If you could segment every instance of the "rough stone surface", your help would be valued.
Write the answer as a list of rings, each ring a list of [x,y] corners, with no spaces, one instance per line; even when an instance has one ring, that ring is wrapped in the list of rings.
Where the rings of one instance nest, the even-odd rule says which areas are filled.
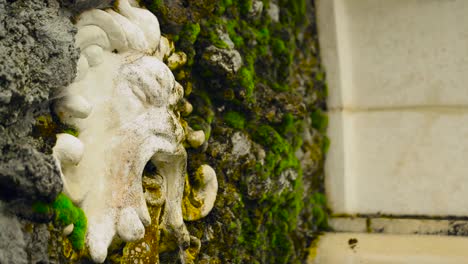
[[[59,0],[63,7],[67,8],[73,12],[78,13],[88,9],[95,8],[100,8],[109,7],[113,4],[111,3],[115,0]]]
[[[0,0],[0,175],[0,200],[7,200],[0,205],[0,263],[49,263],[48,250],[49,232],[46,224],[31,222],[31,220],[43,222],[52,220],[50,216],[40,218],[30,205],[37,201],[51,202],[62,189],[62,184],[57,166],[51,155],[51,147],[55,139],[47,136],[40,138],[36,128],[38,116],[50,116],[49,104],[55,93],[59,92],[61,88],[67,86],[75,77],[78,52],[74,47],[74,38],[75,30],[68,16],[68,10],[60,8],[59,2],[52,0],[24,0],[12,1]]]
[[[199,149],[188,149],[188,174],[192,175],[201,164],[210,163],[215,168],[219,185],[218,197],[211,213],[205,218],[186,225],[196,241],[201,240],[200,254],[192,256],[194,263],[303,263],[307,254],[305,250],[317,233],[326,227],[326,215],[325,202],[322,194],[323,162],[326,145],[323,116],[310,114],[326,109],[325,101],[326,93],[317,44],[313,1],[254,1],[263,4],[263,11],[252,17],[250,11],[255,9],[251,1],[171,0],[142,0],[149,10],[155,13],[167,38],[175,42],[177,50],[187,54],[187,64],[173,71],[176,79],[184,88],[189,101],[193,104],[193,113],[186,119],[192,128],[203,131],[206,139]],[[42,132],[31,137],[31,127],[38,116],[48,112],[48,104],[52,94],[73,81],[78,52],[73,48],[73,27],[63,14],[76,14],[94,5],[105,7],[111,1],[77,0],[46,1],[38,0],[0,1],[0,82],[2,89],[0,96],[0,149],[4,154],[0,159],[0,193],[3,199],[50,200],[62,189],[57,170],[50,157],[50,148],[56,139]],[[72,252],[61,237],[62,229],[56,226],[49,235],[44,226],[33,224],[31,235],[24,234],[18,249],[18,256],[27,256],[28,260],[57,263],[75,261],[78,255]],[[121,262],[124,244],[117,244],[109,250],[109,261]],[[171,251],[160,257],[161,263],[177,263],[181,252]],[[49,262],[44,257],[47,237],[50,245],[57,250],[49,252]],[[34,218],[22,203],[17,212],[29,218]],[[220,60],[202,57],[211,48]],[[53,132],[63,132],[63,127],[58,127]],[[59,10],[59,2],[65,8]],[[7,186],[12,192],[4,192]],[[15,181],[22,185],[12,186]],[[26,223],[21,228],[32,226]],[[84,258],[80,263],[89,263]]]
[[[209,46],[206,50],[203,56],[208,64],[216,71],[223,74],[233,74],[237,72],[242,65],[242,58],[237,50],[227,49],[221,49],[215,46]]]
[[[30,232],[24,232],[24,237],[27,244],[26,250],[28,254],[29,261],[28,263],[49,263],[49,251],[47,246],[49,243],[50,235],[47,224],[31,224],[23,220],[23,229],[31,228]]]
[[[232,154],[235,156],[240,157],[249,154],[251,149],[251,143],[249,139],[243,134],[239,132],[236,132],[231,138],[232,143],[233,147],[232,148]]]
[[[278,6],[274,3],[270,3],[269,7],[268,7],[267,12],[268,16],[274,21],[277,22],[279,22],[280,15],[280,11]]]
[[[15,204],[11,204],[0,202],[0,263],[11,264],[34,263],[48,263],[49,259],[48,254],[48,248],[49,232],[46,224],[34,223],[22,219],[16,216],[10,209],[17,206]]]
[[[253,18],[255,18],[261,14],[263,10],[263,2],[261,1],[254,1],[253,0],[251,9],[249,11],[249,16]]]
[[[219,185],[218,196],[213,209],[206,218],[187,224],[190,233],[201,240],[201,250],[192,263],[303,263],[307,254],[304,250],[315,236],[317,231],[326,228],[326,212],[323,191],[323,158],[327,148],[326,117],[320,112],[326,108],[325,100],[326,94],[323,71],[320,67],[315,19],[314,1],[261,1],[264,9],[260,12],[258,1],[217,1],[214,6],[206,1],[162,1],[144,0],[147,7],[157,15],[163,32],[169,33],[167,37],[175,41],[176,50],[180,49],[187,54],[187,65],[173,72],[177,81],[183,85],[189,100],[193,105],[193,113],[186,120],[195,129],[202,129],[207,139],[199,149],[188,151],[188,173],[194,172],[202,164],[208,161],[216,171]],[[160,260],[165,263],[176,263],[178,254],[166,254]]]
[[[27,254],[25,248],[27,244],[26,244],[23,233],[21,229],[21,225],[16,216],[5,214],[4,209],[3,203],[0,203],[0,263],[11,264],[24,264],[28,263]]]
[[[4,144],[0,160],[1,164],[0,169],[0,183],[2,190],[2,198],[13,199],[19,198],[31,200],[44,199],[51,200],[61,191],[62,185],[59,175],[58,167],[56,167],[52,156],[42,153],[27,144],[34,142],[30,140],[21,144],[17,142]],[[18,138],[16,141],[20,141]]]
[[[230,49],[234,49],[235,47],[235,45],[230,38],[228,33],[225,32],[222,28],[218,27],[216,29],[216,33],[220,39],[222,41],[227,44],[228,48]]]
[[[59,14],[59,4],[55,1],[19,1],[11,2],[0,0],[0,83],[2,88],[0,110],[0,150],[2,154],[0,160],[0,189],[9,191],[2,191],[3,198],[10,199],[44,199],[51,200],[61,191],[61,183],[58,171],[50,155],[37,150],[41,143],[29,136],[36,117],[47,108],[43,107],[48,101],[52,94],[60,88],[68,85],[74,77],[78,52],[74,47],[74,36],[75,31],[69,19]]]
[[[161,1],[145,0],[140,1],[147,5],[148,9],[154,12],[160,21],[161,25],[166,30],[163,32],[174,33],[181,31],[183,25],[191,22],[198,21],[205,17],[210,16],[217,5],[217,1],[207,0],[163,0]]]

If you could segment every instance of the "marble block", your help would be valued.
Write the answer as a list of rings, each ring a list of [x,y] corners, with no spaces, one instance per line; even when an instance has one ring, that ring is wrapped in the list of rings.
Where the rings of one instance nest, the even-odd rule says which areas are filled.
[[[462,237],[425,236],[415,235],[390,235],[372,234],[328,233],[320,237],[317,248],[310,251],[316,254],[311,254],[307,263],[312,264],[418,264],[463,264],[468,263],[468,238]]]
[[[321,51],[329,85],[329,108],[375,109],[439,106],[466,106],[468,102],[468,35],[468,0],[398,0],[386,1],[364,0],[319,0],[318,5],[318,23]]]
[[[379,214],[406,215],[447,216],[468,216],[468,112],[463,109],[432,109],[421,111],[404,111],[334,112],[330,113],[329,134],[332,143],[326,162],[326,191],[330,206],[334,214]]]

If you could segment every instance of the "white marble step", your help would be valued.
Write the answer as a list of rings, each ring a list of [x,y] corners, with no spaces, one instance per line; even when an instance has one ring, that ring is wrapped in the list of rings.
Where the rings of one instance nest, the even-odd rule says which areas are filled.
[[[320,237],[316,248],[311,248],[311,254],[309,257],[308,264],[464,264],[468,263],[468,238],[462,237],[434,236],[410,235],[393,235],[371,234],[341,233],[327,233]]]

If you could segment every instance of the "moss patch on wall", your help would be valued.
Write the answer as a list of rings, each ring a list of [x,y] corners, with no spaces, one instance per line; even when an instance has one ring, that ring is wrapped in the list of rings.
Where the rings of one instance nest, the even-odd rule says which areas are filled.
[[[71,224],[75,225],[74,226],[73,231],[68,238],[73,248],[78,251],[83,250],[84,248],[86,231],[87,227],[87,219],[82,209],[74,205],[73,203],[65,194],[61,193],[57,197],[53,203],[49,204],[41,202],[36,202],[33,206],[33,210],[38,213],[43,214],[54,214],[54,223],[58,228],[63,228]]]
[[[188,172],[193,174],[201,163],[208,163],[216,170],[219,184],[218,197],[214,209],[206,218],[187,224],[191,234],[202,240],[202,247],[195,263],[303,263],[307,256],[310,243],[322,231],[327,229],[327,212],[323,186],[323,161],[330,142],[325,134],[327,125],[326,102],[327,90],[320,61],[315,20],[315,7],[313,1],[227,0],[215,1],[141,0],[158,16],[163,34],[176,42],[176,49],[187,53],[189,64],[175,72],[176,79],[185,87],[188,98],[194,107],[194,113],[186,119],[192,128],[204,130],[208,140],[199,150],[189,150]],[[213,70],[210,56],[203,56],[210,45],[222,50],[241,54],[243,64],[236,70],[222,72]],[[237,153],[234,146],[241,146],[249,149],[248,153]],[[227,64],[234,62],[227,56],[220,62]]]

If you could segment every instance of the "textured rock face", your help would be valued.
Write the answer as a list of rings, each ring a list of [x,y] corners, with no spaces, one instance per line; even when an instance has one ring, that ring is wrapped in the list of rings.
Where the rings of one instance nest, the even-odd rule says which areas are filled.
[[[47,246],[50,235],[46,224],[35,223],[31,223],[27,220],[21,219],[8,210],[8,204],[0,202],[0,263],[10,264],[43,263],[48,263],[49,259]]]
[[[203,129],[208,139],[200,149],[189,151],[188,173],[195,171],[200,164],[209,160],[218,175],[219,193],[212,212],[202,221],[188,224],[188,231],[202,241],[200,252],[193,263],[303,263],[307,254],[305,250],[317,231],[326,227],[326,207],[322,188],[324,155],[327,150],[328,140],[325,135],[327,119],[324,114],[326,93],[323,71],[320,66],[315,19],[314,1],[296,0],[231,1],[227,0],[216,1],[215,7],[202,0],[174,1],[143,0],[150,10],[157,14],[163,31],[171,34],[166,37],[176,41],[176,49],[180,49],[188,55],[186,66],[176,71],[174,75],[190,94],[188,98],[193,104],[194,113],[187,119],[193,128]],[[167,261],[176,257],[167,254],[162,259]]]
[[[52,200],[61,190],[60,176],[51,155],[37,150],[41,145],[40,141],[32,139],[29,135],[36,116],[40,113],[48,110],[46,105],[52,94],[60,88],[69,84],[74,78],[78,53],[74,46],[74,29],[68,18],[59,14],[59,4],[55,1],[8,1],[0,0],[0,80],[0,150],[2,154],[0,158],[0,186],[3,199],[43,199]]]
[[[51,218],[39,218],[31,209],[31,203],[37,201],[52,201],[62,189],[59,171],[51,154],[51,144],[32,135],[32,129],[38,116],[49,114],[48,103],[58,89],[69,84],[75,76],[78,51],[74,47],[74,38],[75,30],[68,17],[64,15],[66,10],[61,10],[58,1],[30,0],[9,1],[0,0],[0,199],[8,201],[0,204],[0,263],[49,263],[48,248],[49,232],[45,224],[32,223],[23,218],[45,221]]]
[[[30,144],[35,142],[31,139],[27,140],[15,138],[13,143],[9,142],[3,146],[4,153],[1,159],[2,163],[0,168],[1,180],[2,196],[8,199],[28,199],[35,200],[40,199],[51,200],[61,191],[62,183],[59,176],[59,172],[54,162],[53,158],[49,155],[42,153],[35,149]]]
[[[70,10],[75,13],[79,13],[92,8],[99,8],[110,7],[112,3],[115,0],[59,0],[63,7],[64,7]]]
[[[208,64],[217,72],[223,74],[223,73],[234,74],[239,70],[242,65],[242,58],[238,51],[234,50],[220,49],[214,46],[209,46],[206,50],[203,56],[205,56]]]
[[[109,261],[140,260],[149,255],[155,264],[158,252],[167,251],[160,257],[163,263],[177,262],[182,256],[187,263],[300,263],[306,254],[305,249],[317,230],[326,226],[325,202],[321,191],[323,157],[327,147],[325,134],[326,120],[321,113],[326,95],[316,39],[313,1],[280,1],[142,0],[158,17],[167,38],[176,42],[176,54],[182,50],[188,57],[177,56],[168,61],[187,60],[185,65],[173,63],[175,80],[182,84],[194,107],[186,104],[180,112],[192,128],[205,133],[193,133],[184,144],[200,148],[189,149],[186,182],[194,183],[192,189],[184,189],[184,198],[198,204],[197,190],[205,196],[200,178],[213,178],[214,171],[198,170],[205,162],[214,166],[219,182],[219,193],[212,212],[203,220],[186,224],[191,235],[189,249],[182,253],[171,250],[179,246],[173,240],[163,244],[136,243],[136,247],[120,245],[109,251]],[[75,77],[78,56],[73,37],[76,33],[65,13],[77,14],[92,7],[105,7],[112,3],[107,0],[20,0],[14,1],[0,0],[0,195],[1,199],[52,200],[62,188],[59,172],[51,156],[56,132],[64,132],[63,128],[53,129],[52,139],[43,133],[31,135],[31,127],[39,115],[47,115],[50,100],[59,87],[67,87]],[[13,248],[0,243],[0,261],[15,254],[20,264],[25,259],[47,263],[45,255],[49,234],[44,225],[34,225],[31,233],[22,235]],[[55,250],[49,258],[61,263],[77,260],[80,255],[69,250],[59,230],[53,232],[49,242]],[[0,216],[0,235],[19,237],[27,225],[17,217],[10,214]],[[147,191],[153,189],[154,195],[146,194],[146,200],[160,206],[164,189],[160,175],[151,183],[145,175],[143,184]],[[161,231],[154,223],[160,220],[161,209],[152,216],[153,225],[146,229],[147,241],[158,239]],[[185,219],[195,219],[208,213],[202,208],[183,207]],[[93,47],[82,52],[90,64],[98,65],[99,48]],[[73,114],[86,115],[90,112],[84,107]],[[216,56],[202,56],[210,48]],[[3,232],[2,226],[11,225],[11,229]],[[22,207],[21,214],[27,216],[27,210]],[[173,51],[174,46],[168,45],[167,50]],[[184,116],[193,110],[193,115]]]
[[[26,245],[23,233],[21,229],[21,225],[16,217],[11,215],[5,215],[4,208],[3,204],[0,204],[0,263],[10,263],[27,264],[28,257],[25,249]]]

